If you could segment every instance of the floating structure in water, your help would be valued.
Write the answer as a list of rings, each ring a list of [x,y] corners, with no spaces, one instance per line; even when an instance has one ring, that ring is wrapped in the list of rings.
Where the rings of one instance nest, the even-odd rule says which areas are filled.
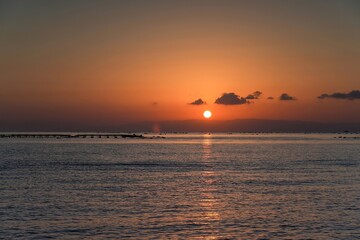
[[[141,134],[105,134],[107,133],[101,134],[70,134],[56,133],[58,134],[50,133],[12,133],[10,134],[0,134],[0,138],[58,138],[56,139],[63,138],[114,138],[132,138],[145,139],[160,138],[164,138],[166,137],[158,136],[150,137],[146,137]]]

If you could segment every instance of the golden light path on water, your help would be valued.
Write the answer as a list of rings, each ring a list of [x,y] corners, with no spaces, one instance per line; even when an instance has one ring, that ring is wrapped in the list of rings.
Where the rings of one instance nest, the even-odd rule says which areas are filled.
[[[215,185],[216,179],[219,174],[212,170],[203,170],[201,174],[203,185],[200,190],[201,192],[200,208],[202,208],[204,212],[203,219],[204,222],[208,222],[211,226],[210,228],[214,230],[214,236],[208,236],[207,240],[208,239],[216,239],[219,234],[219,221],[221,220],[221,216],[218,210],[220,209],[221,203],[216,195],[219,190]],[[202,147],[202,161],[205,165],[212,164],[212,138],[210,134],[204,134],[203,138]]]

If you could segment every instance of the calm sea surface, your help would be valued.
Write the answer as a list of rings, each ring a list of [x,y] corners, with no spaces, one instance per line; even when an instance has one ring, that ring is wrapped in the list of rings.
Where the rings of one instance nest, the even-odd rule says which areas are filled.
[[[149,239],[308,239],[360,239],[360,139],[354,139],[355,135],[348,134],[346,139],[333,138],[337,134],[216,134],[210,135],[196,134],[166,135],[166,139],[23,139],[0,139],[0,239],[36,239],[48,238],[71,239],[87,238],[94,239],[114,238]]]

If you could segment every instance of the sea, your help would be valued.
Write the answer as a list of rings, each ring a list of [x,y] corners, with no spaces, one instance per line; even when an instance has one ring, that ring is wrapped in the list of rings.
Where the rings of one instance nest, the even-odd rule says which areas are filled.
[[[75,138],[0,138],[0,239],[360,239],[360,134],[326,134],[230,133],[215,134],[203,133],[161,134],[162,138],[126,139],[109,137]],[[153,134],[145,134],[148,138]]]

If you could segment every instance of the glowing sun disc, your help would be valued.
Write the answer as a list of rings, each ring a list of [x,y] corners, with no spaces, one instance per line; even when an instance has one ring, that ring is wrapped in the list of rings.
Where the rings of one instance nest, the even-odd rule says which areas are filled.
[[[206,118],[210,118],[212,115],[211,111],[207,110],[205,112],[204,110],[203,116]]]

